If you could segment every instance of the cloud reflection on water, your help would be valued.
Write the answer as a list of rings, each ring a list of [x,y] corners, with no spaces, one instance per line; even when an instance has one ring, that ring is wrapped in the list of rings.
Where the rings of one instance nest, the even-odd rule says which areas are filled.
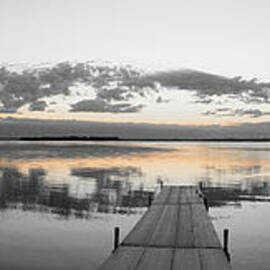
[[[194,144],[124,145],[60,145],[50,145],[25,144],[12,146],[12,151],[8,152],[9,158],[4,155],[0,160],[0,181],[1,209],[14,208],[24,210],[41,211],[64,217],[75,216],[79,218],[90,218],[92,213],[96,212],[111,213],[129,213],[136,212],[136,207],[147,207],[149,194],[153,196],[157,183],[161,179],[167,184],[196,184],[204,181],[205,190],[212,206],[222,205],[231,202],[235,203],[244,200],[263,200],[257,196],[264,196],[264,200],[268,200],[265,196],[270,196],[270,167],[269,163],[270,155],[267,147],[248,148],[247,146],[240,148],[229,145],[228,147],[218,147],[214,145]],[[1,146],[3,152],[7,151],[10,146]],[[22,149],[21,154],[17,155],[15,149]],[[75,153],[72,159],[70,152]]]

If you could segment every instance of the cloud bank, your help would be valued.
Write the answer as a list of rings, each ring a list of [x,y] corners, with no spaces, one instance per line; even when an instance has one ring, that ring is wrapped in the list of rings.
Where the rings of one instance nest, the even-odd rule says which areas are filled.
[[[142,101],[150,97],[153,103],[159,104],[171,101],[162,95],[163,89],[169,90],[173,89],[177,91],[190,91],[195,94],[194,102],[198,104],[209,105],[213,103],[216,97],[226,97],[236,100],[245,104],[252,104],[257,105],[270,103],[270,83],[257,82],[257,79],[245,80],[240,76],[232,78],[190,70],[166,71],[147,74],[130,66],[118,66],[106,64],[99,65],[92,62],[80,63],[75,63],[64,62],[53,66],[45,67],[26,68],[21,71],[12,71],[5,67],[0,68],[0,113],[15,113],[26,104],[29,111],[54,111],[50,107],[53,102],[47,102],[47,99],[61,95],[67,97],[71,95],[71,89],[80,85],[91,88],[95,91],[95,97],[85,96],[75,102],[69,104],[71,112],[126,113],[138,113],[147,105]],[[226,112],[211,111],[203,112],[203,115],[215,115],[220,116],[229,115],[241,116],[260,117],[268,114],[267,112],[263,112],[256,108],[252,108],[252,110],[233,110],[231,107],[231,111]]]
[[[211,97],[216,96],[229,95],[232,97],[237,98],[247,103],[253,102],[260,103],[270,103],[270,83],[258,83],[256,79],[249,80],[245,80],[240,76],[229,78],[222,76],[191,70],[180,70],[178,71],[173,71],[159,72],[137,78],[135,81],[131,81],[129,84],[140,87],[145,86],[152,87],[154,82],[159,83],[164,87],[173,88],[180,90],[192,90],[196,92],[198,98],[197,102],[207,104],[212,102]]]
[[[5,113],[15,113],[20,108],[25,105],[29,105],[29,111],[44,111],[48,104],[42,99],[59,95],[69,96],[72,87],[79,83],[93,87],[96,91],[97,96],[96,100],[85,100],[71,105],[71,111],[108,112],[114,113],[137,112],[144,106],[127,103],[134,98],[134,96],[142,90],[131,89],[123,86],[122,82],[128,80],[132,77],[139,76],[139,72],[128,67],[123,67],[95,65],[90,63],[86,63],[72,64],[67,62],[58,64],[52,67],[42,67],[31,69],[26,69],[21,72],[13,72],[4,67],[0,68],[0,112]],[[123,101],[126,103],[116,104]]]

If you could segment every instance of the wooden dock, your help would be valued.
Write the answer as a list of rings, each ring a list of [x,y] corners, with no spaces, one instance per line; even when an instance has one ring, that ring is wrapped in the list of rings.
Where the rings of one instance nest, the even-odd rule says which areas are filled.
[[[152,205],[117,249],[107,260],[101,267],[100,270],[182,270],[232,270],[231,266],[227,259],[205,207],[203,200],[199,195],[199,191],[195,187],[175,186],[164,186],[162,190],[154,201]]]

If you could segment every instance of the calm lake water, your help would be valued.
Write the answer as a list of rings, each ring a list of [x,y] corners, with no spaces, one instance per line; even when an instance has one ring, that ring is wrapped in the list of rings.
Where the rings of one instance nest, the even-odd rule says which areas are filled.
[[[230,249],[234,270],[269,270],[270,261],[270,143],[140,143],[56,142],[0,142],[0,268],[4,270],[71,269],[96,270],[110,254],[112,250],[112,234],[114,226],[120,226],[122,240],[140,218],[146,209],[149,194],[153,195],[159,191],[160,179],[166,184],[188,185],[203,182],[205,192],[210,201],[210,214],[220,239],[224,228],[230,228]]]

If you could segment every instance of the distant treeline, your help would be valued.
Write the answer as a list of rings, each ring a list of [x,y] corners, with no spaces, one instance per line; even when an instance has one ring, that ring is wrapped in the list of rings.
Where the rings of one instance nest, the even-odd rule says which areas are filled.
[[[270,142],[270,138],[176,138],[172,139],[164,138],[121,138],[117,136],[47,136],[41,137],[9,137],[11,138],[5,137],[0,138],[0,140],[31,141],[139,141],[143,141],[156,142],[160,141],[169,142]]]
[[[61,136],[53,137],[45,136],[43,137],[20,137],[19,140],[24,141],[90,141],[97,140],[108,141],[112,141],[119,140],[119,137],[115,136],[115,137],[91,136]]]

